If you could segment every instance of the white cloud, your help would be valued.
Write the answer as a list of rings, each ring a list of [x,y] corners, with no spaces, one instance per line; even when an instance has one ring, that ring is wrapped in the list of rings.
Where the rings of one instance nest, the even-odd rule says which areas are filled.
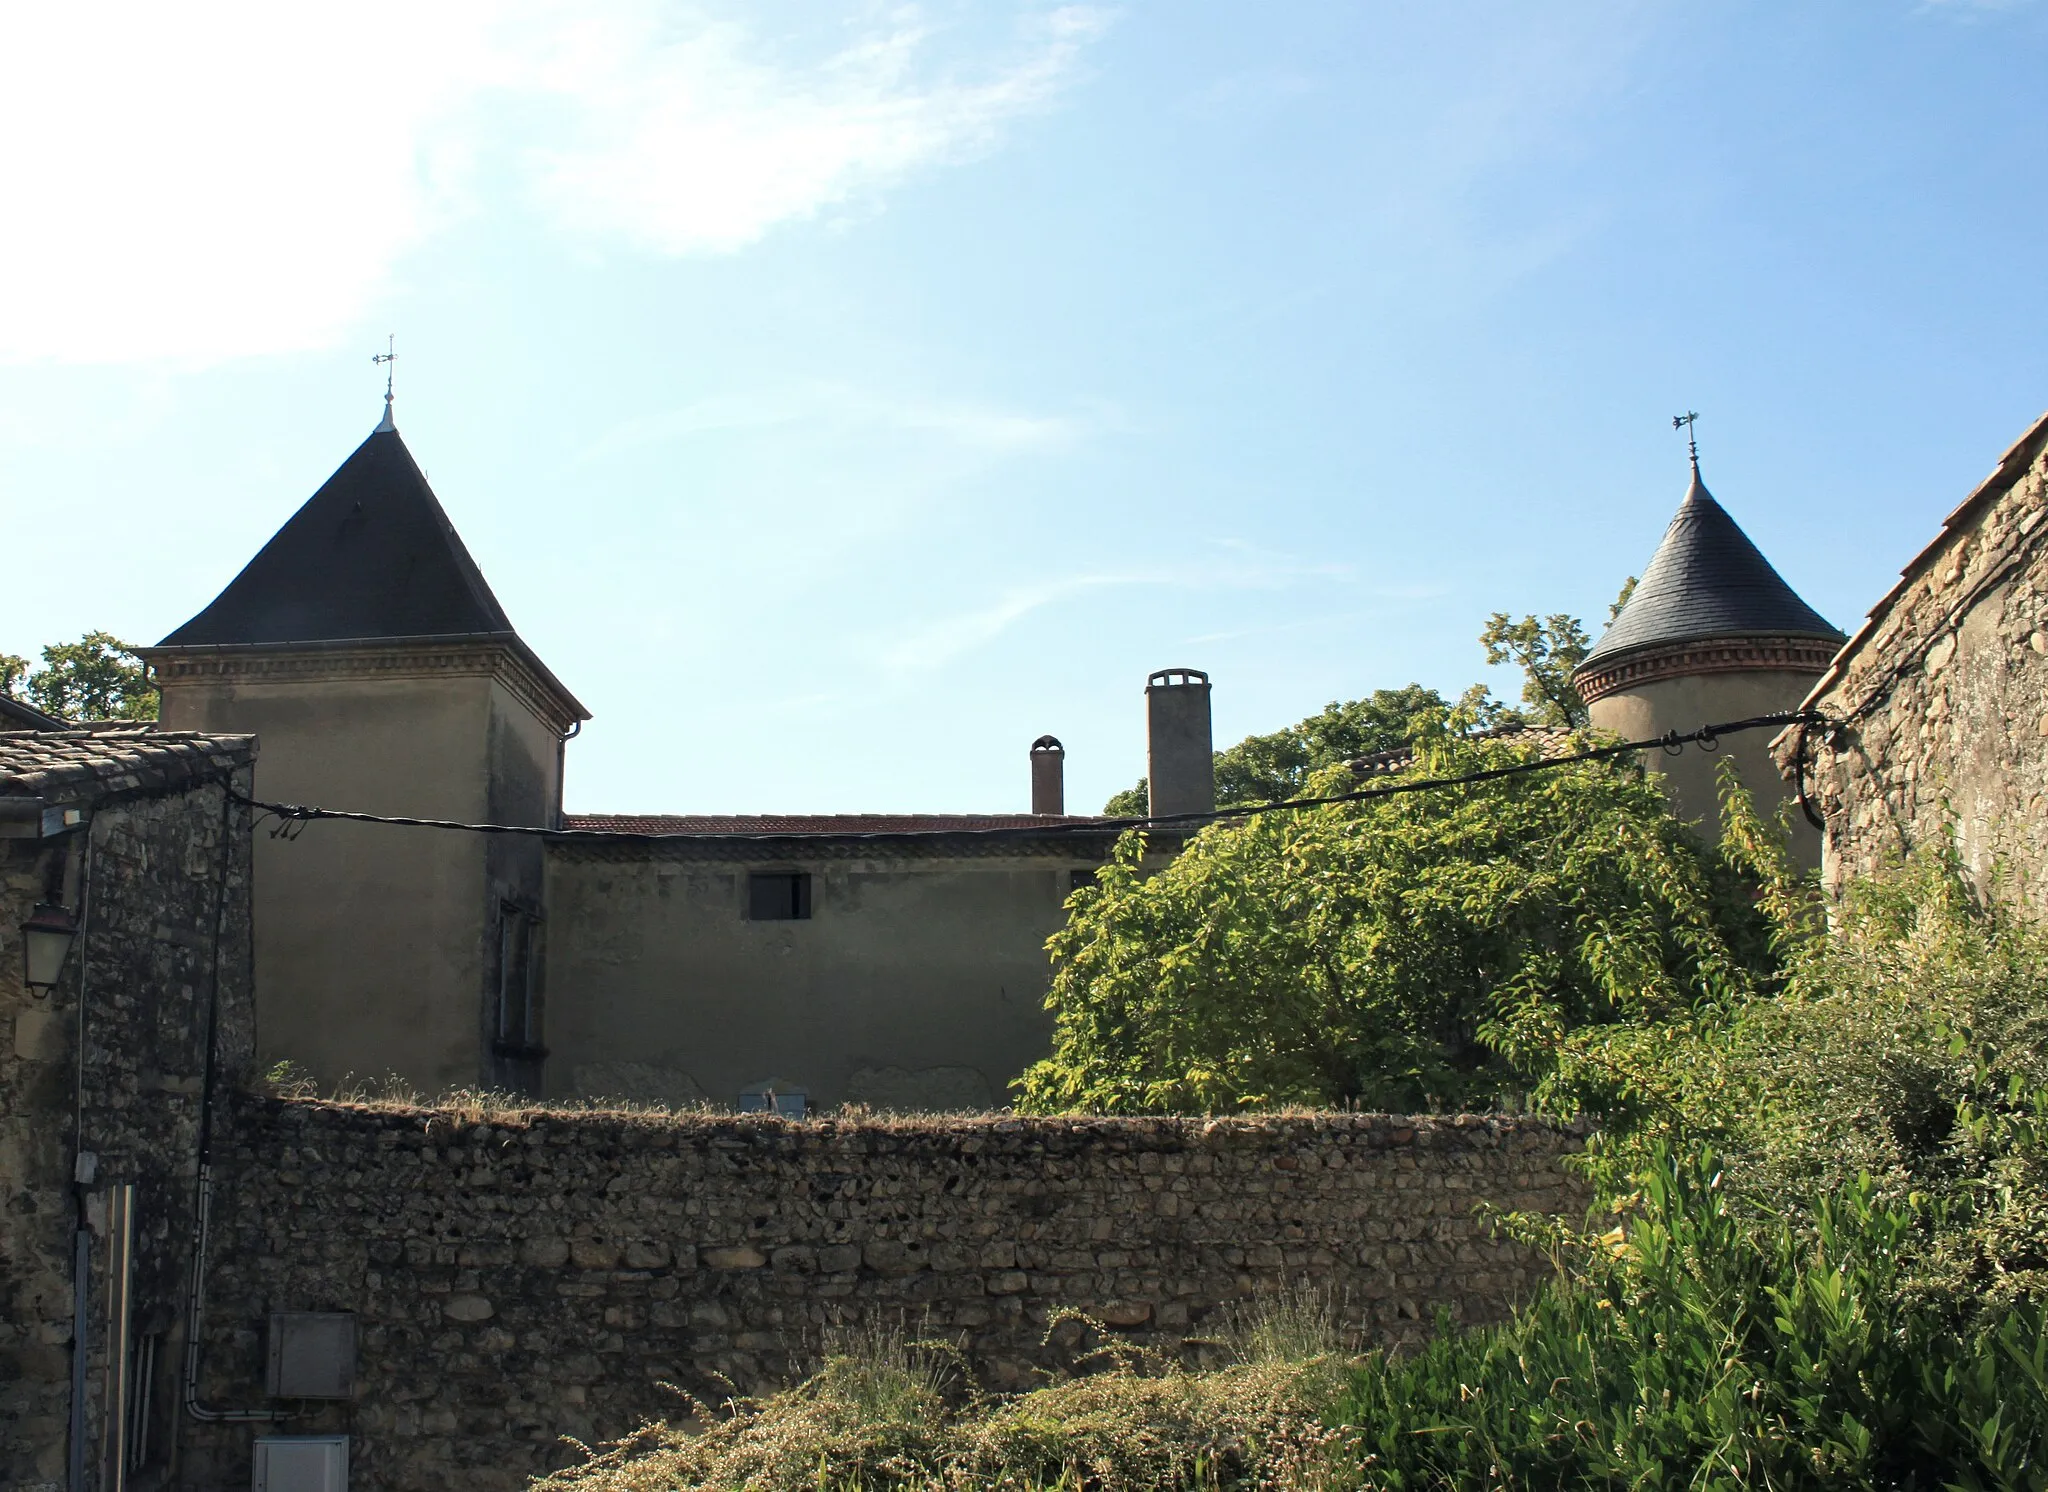
[[[648,10],[626,25],[591,28],[584,45],[541,66],[536,82],[572,101],[574,142],[537,153],[539,193],[557,216],[597,235],[614,235],[664,253],[741,248],[778,223],[808,216],[929,164],[971,156],[993,145],[1001,125],[1046,101],[1070,75],[1078,53],[1103,25],[1097,13],[1071,6],[1044,17],[1021,60],[980,80],[928,74],[935,37],[914,11],[902,11],[820,61],[795,69],[759,59],[744,29],[713,23],[664,41],[659,16]]]
[[[991,147],[1006,123],[1047,102],[1069,78],[1102,17],[1084,8],[1032,9],[995,44],[928,25],[913,9],[852,15],[820,55],[799,58],[762,38],[764,6],[739,9],[746,22],[655,0],[400,3],[390,0],[318,7],[221,0],[196,8],[137,2],[64,7],[0,0],[0,193],[9,227],[0,237],[0,360],[205,362],[330,344],[368,308],[408,249],[464,212],[511,213],[510,195],[536,205],[555,229],[659,253],[732,251],[777,227]]]

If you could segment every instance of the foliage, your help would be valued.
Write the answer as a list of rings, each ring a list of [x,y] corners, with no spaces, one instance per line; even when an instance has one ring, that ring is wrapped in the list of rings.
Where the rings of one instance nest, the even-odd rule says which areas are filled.
[[[1291,1104],[1402,1109],[1488,1106],[1551,1077],[1554,1050],[1567,1032],[1626,1021],[1636,1028],[1748,995],[1769,955],[1762,921],[1742,888],[1671,814],[1659,787],[1629,761],[1578,764],[1420,794],[1325,806],[1207,826],[1156,874],[1146,866],[1144,837],[1128,834],[1093,886],[1075,892],[1067,925],[1052,938],[1054,1052],[1018,1080],[1019,1107],[1037,1111],[1223,1111]],[[1533,760],[1535,743],[1464,738],[1443,721],[1417,742],[1418,772],[1449,775]]]
[[[2048,1331],[2038,1307],[2016,1308],[1982,1331],[1958,1330],[1900,1287],[1905,1244],[1924,1221],[1921,1204],[1884,1201],[1868,1176],[1813,1201],[1809,1225],[1746,1223],[1730,1199],[1711,1151],[1684,1157],[1658,1146],[1641,1173],[1628,1222],[1578,1252],[1573,1273],[1504,1327],[1464,1334],[1445,1332],[1415,1357],[1367,1363],[1337,1414],[1358,1428],[1359,1482],[1366,1489],[1560,1488],[2040,1488],[2048,1484]]]
[[[90,631],[77,642],[49,644],[41,650],[41,666],[32,670],[27,660],[15,655],[0,655],[0,692],[24,701],[42,711],[69,720],[149,720],[158,717],[158,692],[147,682],[146,669],[130,645],[103,631]]]
[[[1522,695],[1526,718],[1534,724],[1563,727],[1584,727],[1589,719],[1587,708],[1570,681],[1572,672],[1584,660],[1591,644],[1580,620],[1563,613],[1540,619],[1531,614],[1515,622],[1506,612],[1493,613],[1480,636],[1488,664],[1514,663],[1524,671]]]
[[[2040,994],[2048,985],[2048,929],[2005,900],[1973,891],[1949,847],[1929,848],[1882,875],[1850,885],[1829,926],[1810,880],[1797,874],[1730,779],[1724,779],[1724,814],[1734,846],[1759,877],[1782,973],[1739,1002],[1702,1006],[1664,1024],[1580,1031],[1562,1040],[1547,1099],[1555,1108],[1591,1110],[1604,1118],[1593,1161],[1611,1188],[1658,1143],[1710,1142],[1727,1157],[1745,1203],[1758,1215],[1802,1215],[1813,1197],[1833,1194],[1865,1175],[1889,1203],[1928,1199],[1927,1226],[1911,1253],[1908,1282],[1915,1293],[1960,1309],[2048,1293],[2048,1031]]]
[[[1446,702],[1437,692],[1412,683],[1404,688],[1375,690],[1368,698],[1328,704],[1322,711],[1280,731],[1250,737],[1214,755],[1218,804],[1235,805],[1280,801],[1301,795],[1316,770],[1407,744],[1419,720],[1446,710]],[[1103,811],[1107,816],[1139,818],[1149,813],[1147,783],[1143,780],[1110,798]]]

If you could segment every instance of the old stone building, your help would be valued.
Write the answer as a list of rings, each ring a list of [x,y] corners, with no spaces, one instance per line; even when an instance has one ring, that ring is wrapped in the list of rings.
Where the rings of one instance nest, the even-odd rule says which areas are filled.
[[[1799,598],[1707,489],[1694,451],[1689,489],[1638,583],[1572,678],[1596,727],[1637,741],[1796,709],[1842,641],[1842,634]],[[1718,832],[1717,770],[1721,760],[1733,760],[1744,784],[1768,811],[1787,793],[1770,753],[1768,732],[1754,731],[1727,737],[1717,751],[1645,752],[1645,765],[1662,776],[1681,816],[1699,823],[1710,837]],[[1810,865],[1819,861],[1818,837],[1803,819],[1794,821],[1794,851]]]
[[[562,813],[566,745],[590,714],[517,635],[400,437],[387,418],[208,607],[143,654],[155,672],[165,728],[258,735],[258,799],[529,832],[479,833],[324,820],[256,841],[256,963],[263,1059],[296,1061],[323,1082],[396,1076],[428,1092],[469,1086],[662,1102],[988,1106],[1049,1043],[1047,940],[1071,890],[1106,854],[1115,832],[1063,812],[1059,743],[1045,736],[1028,753],[1033,813],[1004,815],[726,816]],[[1175,813],[1213,804],[1207,676],[1173,669],[1150,683],[1155,789]]]
[[[2044,415],[2002,455],[1993,471],[1946,519],[1938,536],[1909,563],[1812,690],[1806,703],[1827,718],[1825,726],[1787,732],[1775,745],[1787,773],[1804,772],[1826,821],[1823,878],[1833,890],[1919,846],[1949,842],[1980,886],[1998,884],[2037,907],[2048,907],[2048,598],[2048,417]]]
[[[162,1486],[179,1418],[201,1156],[222,1094],[248,1081],[255,1034],[250,990],[248,816],[231,795],[248,790],[254,745],[248,738],[133,731],[0,733],[0,1188],[0,1488]]]

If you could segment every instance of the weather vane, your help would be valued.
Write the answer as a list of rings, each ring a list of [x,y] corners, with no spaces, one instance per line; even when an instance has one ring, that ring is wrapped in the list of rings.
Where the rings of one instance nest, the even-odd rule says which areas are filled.
[[[395,429],[392,410],[393,394],[393,375],[396,356],[395,349],[395,334],[388,334],[387,339],[387,352],[373,355],[373,365],[380,364],[386,366],[387,378],[384,417],[378,428],[379,431]]]
[[[1699,464],[1696,434],[1694,427],[1699,416],[1697,412],[1689,411],[1682,415],[1676,415],[1672,417],[1673,430],[1684,429],[1687,435],[1690,460],[1694,475],[1698,476]]]

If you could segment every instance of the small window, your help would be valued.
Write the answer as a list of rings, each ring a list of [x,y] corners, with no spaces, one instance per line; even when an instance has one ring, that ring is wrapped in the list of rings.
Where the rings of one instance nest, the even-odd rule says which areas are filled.
[[[1069,872],[1069,893],[1098,885],[1099,869],[1094,867],[1082,869],[1074,869]]]
[[[495,1044],[502,1054],[528,1055],[538,1048],[540,1036],[535,997],[537,970],[536,946],[539,917],[514,903],[503,903],[500,910],[499,976],[493,1033]]]
[[[748,876],[748,915],[750,920],[806,920],[812,916],[811,876],[806,873],[753,873]]]

